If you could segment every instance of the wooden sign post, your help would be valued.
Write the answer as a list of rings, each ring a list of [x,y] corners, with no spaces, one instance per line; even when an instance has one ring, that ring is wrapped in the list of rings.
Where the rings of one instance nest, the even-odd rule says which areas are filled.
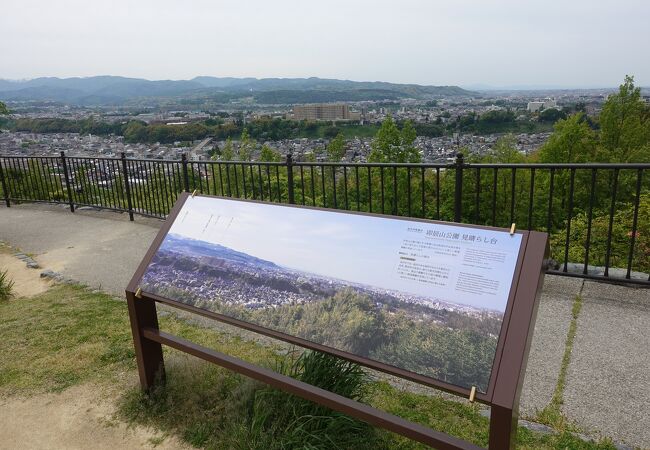
[[[159,330],[155,303],[161,303],[312,350],[324,352],[393,375],[481,402],[491,407],[489,449],[513,449],[516,433],[519,399],[544,276],[544,264],[548,251],[547,234],[531,231],[509,230],[432,221],[185,194],[182,193],[126,289],[126,294],[141,385],[146,391],[164,380],[163,344],[359,419],[439,449],[479,449],[475,445],[308,384],[199,345]],[[455,331],[469,333],[493,351],[481,356],[492,363],[491,370],[461,377],[413,364],[408,360],[396,364],[390,355],[358,351],[323,340],[310,340],[288,329],[274,329],[264,316],[337,299],[331,293],[340,290],[357,294],[381,311],[402,311],[442,333],[449,327],[434,328],[448,317],[463,317],[462,323],[487,323],[498,328],[498,337],[460,328]],[[311,259],[300,259],[304,249],[311,245]],[[184,292],[183,298],[168,298],[167,292]],[[251,298],[238,294],[243,285]],[[285,248],[292,237],[301,242]],[[291,283],[300,278],[300,289]]]

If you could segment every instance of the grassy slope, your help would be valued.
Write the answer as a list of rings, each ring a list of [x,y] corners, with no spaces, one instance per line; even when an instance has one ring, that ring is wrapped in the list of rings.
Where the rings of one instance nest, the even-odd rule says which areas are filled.
[[[31,395],[47,391],[59,391],[74,384],[85,382],[106,383],[126,392],[120,400],[122,414],[126,419],[150,424],[178,434],[193,445],[220,449],[227,441],[231,447],[268,448],[268,442],[244,443],[248,430],[240,428],[240,435],[232,434],[233,419],[246,413],[246,396],[263,387],[234,373],[201,362],[171,350],[166,350],[168,382],[165,388],[150,398],[141,395],[134,381],[136,369],[125,303],[104,294],[94,294],[83,288],[59,285],[38,297],[0,302],[0,336],[4,344],[0,347],[0,397],[16,394]],[[385,383],[372,383],[367,397],[370,404],[403,417],[453,434],[481,445],[487,445],[488,423],[475,406],[422,395],[401,392]],[[277,352],[273,349],[196,326],[172,317],[161,318],[161,328],[199,343],[252,362],[268,365],[277,364]],[[546,436],[519,429],[519,448],[542,449],[614,449],[608,442],[585,443],[567,433]],[[373,436],[372,448],[390,448],[409,449],[425,447],[388,432],[378,431]],[[359,442],[354,448],[365,448],[369,443]]]

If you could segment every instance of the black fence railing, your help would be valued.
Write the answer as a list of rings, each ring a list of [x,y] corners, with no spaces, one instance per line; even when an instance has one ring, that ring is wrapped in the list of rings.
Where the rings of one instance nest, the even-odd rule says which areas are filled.
[[[67,204],[72,212],[80,205],[118,211],[150,217],[165,219],[180,192],[184,191],[231,197],[460,222],[509,228],[513,222],[517,227],[549,232],[553,262],[549,273],[631,283],[650,286],[650,220],[650,164],[481,164],[465,163],[461,155],[451,164],[398,164],[307,162],[294,161],[290,154],[283,162],[189,161],[184,154],[181,160],[153,160],[116,158],[68,157],[62,152],[59,157],[34,157],[0,156],[0,193],[7,206],[19,202],[42,202]]]

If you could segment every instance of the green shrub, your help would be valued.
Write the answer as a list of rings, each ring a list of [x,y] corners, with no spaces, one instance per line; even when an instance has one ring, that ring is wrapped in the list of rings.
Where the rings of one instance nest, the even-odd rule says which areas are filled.
[[[14,295],[13,286],[14,288],[14,282],[9,279],[7,270],[0,272],[0,300],[6,300],[10,298]]]

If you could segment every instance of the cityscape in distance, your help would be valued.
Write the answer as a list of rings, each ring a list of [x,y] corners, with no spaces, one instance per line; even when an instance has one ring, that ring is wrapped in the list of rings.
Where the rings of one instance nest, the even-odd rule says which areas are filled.
[[[529,90],[469,90],[454,86],[425,86],[379,82],[359,82],[318,78],[272,79],[200,77],[185,81],[156,81],[108,76],[81,78],[41,78],[20,81],[0,80],[0,100],[6,103],[12,115],[0,118],[0,146],[4,155],[53,156],[64,150],[69,156],[116,157],[123,152],[130,158],[177,159],[185,152],[192,160],[224,159],[224,149],[230,146],[234,159],[238,159],[242,131],[246,128],[253,142],[248,156],[252,161],[260,158],[262,148],[268,147],[279,155],[293,154],[296,160],[329,160],[326,147],[340,133],[344,142],[342,161],[368,161],[373,139],[381,123],[389,116],[399,123],[408,121],[414,125],[417,136],[414,142],[423,162],[447,162],[461,150],[467,155],[489,155],[503,136],[512,136],[512,144],[524,155],[532,154],[549,139],[556,121],[576,111],[597,117],[608,95],[616,92],[616,88]],[[650,98],[650,91],[643,90],[644,99]]]

